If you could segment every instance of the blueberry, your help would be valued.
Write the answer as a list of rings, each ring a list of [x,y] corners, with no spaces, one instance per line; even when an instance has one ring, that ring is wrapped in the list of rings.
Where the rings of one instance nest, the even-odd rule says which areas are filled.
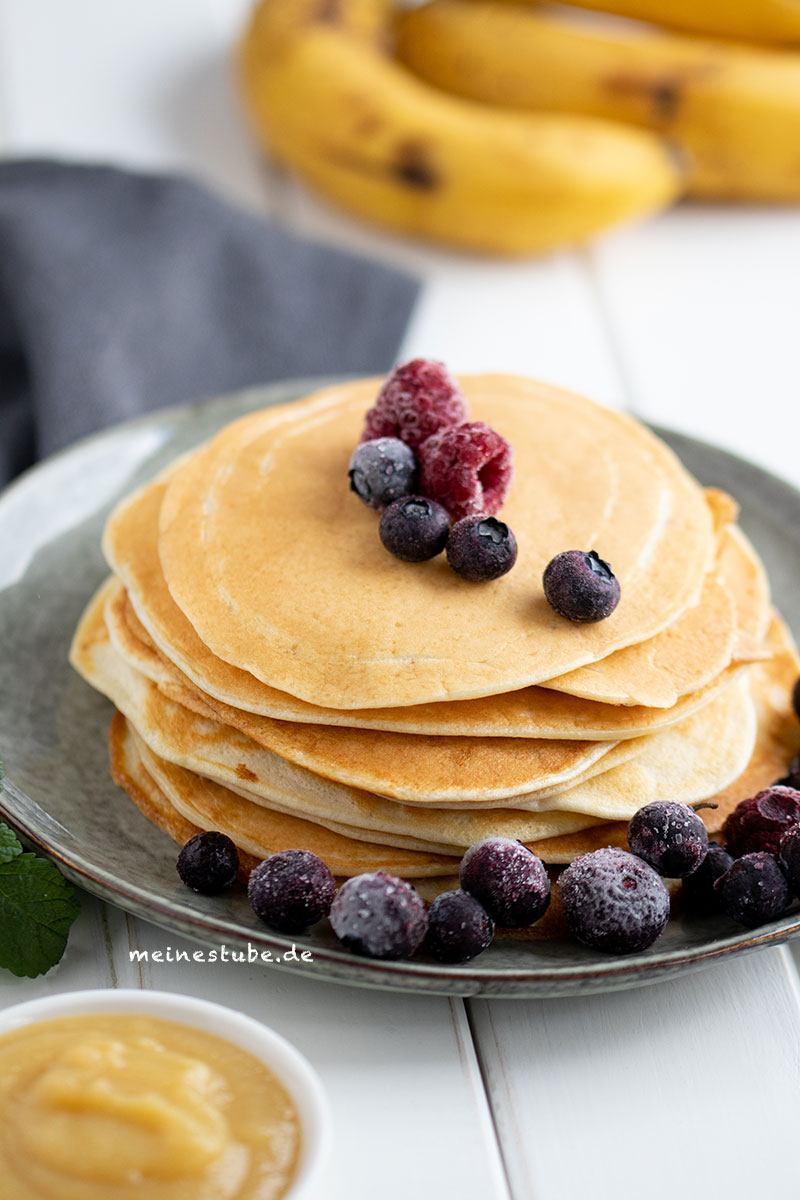
[[[460,870],[460,883],[462,888],[473,895],[497,924],[507,928],[515,928],[531,925],[543,915],[550,903],[550,882],[544,863],[519,841],[501,837],[491,837],[471,846],[462,859]]]
[[[462,518],[453,525],[447,543],[447,561],[451,568],[464,579],[473,582],[489,581],[503,576],[514,566],[517,556],[517,544],[513,533],[507,525],[494,517],[479,514]]]
[[[788,880],[775,856],[767,852],[759,851],[747,854],[736,860],[725,874],[718,879],[715,885],[724,912],[737,922],[748,927],[754,927],[778,917],[788,905],[791,897]]]
[[[478,900],[468,892],[461,890],[454,890],[437,895],[429,908],[426,947],[433,957],[442,962],[459,963],[471,960],[490,945],[494,934],[494,922]]]
[[[255,913],[267,925],[283,933],[301,933],[328,914],[335,894],[334,877],[325,862],[308,850],[288,849],[274,854],[258,864],[251,873],[248,884],[248,898]]]
[[[594,550],[587,553],[575,550],[562,552],[554,557],[546,567],[543,577],[544,590],[547,601],[558,614],[572,621],[590,623],[607,618],[616,608],[620,598],[620,585],[609,564],[600,558]]]
[[[760,792],[755,796],[740,802],[726,820],[723,831],[729,852],[735,857],[758,851],[774,854],[778,853],[782,837],[792,826],[800,822],[800,793],[791,787],[773,786]]]
[[[435,501],[419,496],[407,496],[393,502],[384,512],[380,520],[379,533],[384,547],[396,557],[408,562],[420,562],[429,560],[437,555],[445,548],[450,530],[450,523],[447,511]]]
[[[403,442],[396,438],[384,437],[361,443],[352,454],[349,466],[350,488],[367,506],[376,510],[381,510],[399,498],[412,492],[416,479],[416,461],[413,451]]]
[[[794,711],[800,720],[800,678],[798,678],[794,686],[792,696]]]
[[[669,894],[660,876],[643,860],[622,850],[608,847],[577,857],[559,878],[559,891],[563,910],[572,935],[590,948],[607,953],[626,954],[644,950],[655,942],[666,926],[670,910]]]
[[[177,871],[184,884],[198,893],[213,894],[221,892],[235,880],[239,866],[239,857],[237,847],[227,835],[216,831],[196,833],[183,847],[177,861]]]
[[[415,889],[405,881],[382,871],[358,875],[346,881],[339,890],[331,907],[330,920],[335,934],[353,953],[377,959],[397,959],[410,957],[423,941],[427,928],[427,916],[424,904]]]
[[[688,804],[669,801],[658,801],[647,805],[636,812],[629,822],[627,835],[630,850],[654,868],[660,875],[675,878],[685,877],[697,869],[705,857],[708,846],[708,835],[702,820]]]
[[[683,878],[682,887],[682,896],[685,909],[698,914],[706,914],[721,911],[721,900],[714,887],[717,880],[730,868],[734,860],[727,850],[711,841],[706,855],[699,867],[690,874]]]
[[[783,835],[780,845],[779,858],[786,874],[792,891],[794,895],[800,896],[800,825],[796,825]]]

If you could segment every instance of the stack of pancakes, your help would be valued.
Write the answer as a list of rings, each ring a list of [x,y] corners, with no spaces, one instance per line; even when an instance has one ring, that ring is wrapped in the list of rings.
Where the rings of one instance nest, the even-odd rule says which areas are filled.
[[[347,465],[380,380],[337,385],[300,402],[239,419],[119,506],[108,521],[103,547],[113,574],[90,603],[76,634],[70,658],[80,673],[116,705],[110,748],[114,777],[149,818],[182,842],[200,829],[222,830],[238,844],[245,869],[277,850],[294,847],[314,850],[342,877],[380,868],[413,880],[428,895],[451,883],[467,847],[491,834],[518,838],[553,865],[603,845],[624,845],[627,819],[652,800],[715,801],[702,815],[712,833],[737,803],[782,776],[800,741],[789,695],[800,667],[789,633],[771,608],[765,570],[736,522],[736,503],[719,491],[704,491],[660,440],[631,418],[544,384],[503,375],[462,379],[472,419],[486,420],[513,445],[515,480],[502,513],[520,545],[517,565],[502,579],[476,585],[454,575],[443,557],[412,566],[388,555],[378,538],[377,517],[348,490]],[[555,553],[596,548],[621,581],[621,602],[606,621],[582,625],[561,618],[544,601],[541,573]]]

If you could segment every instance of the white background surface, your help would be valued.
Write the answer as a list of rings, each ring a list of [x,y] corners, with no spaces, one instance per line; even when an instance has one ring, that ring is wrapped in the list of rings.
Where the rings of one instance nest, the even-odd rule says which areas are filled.
[[[452,1200],[619,1200],[719,1196],[729,1200],[796,1200],[800,1193],[796,1146],[800,1112],[800,985],[791,952],[774,948],[675,982],[619,995],[550,1002],[468,1002],[374,994],[315,983],[261,967],[130,966],[128,948],[184,944],[88,898],[63,963],[39,982],[0,977],[0,1003],[85,986],[155,986],[216,998],[259,1017],[294,1041],[321,1071],[335,1108],[336,1148],[325,1199]],[[492,264],[412,247],[358,228],[259,162],[239,118],[227,59],[248,0],[0,0],[0,146],[6,154],[51,154],[190,171],[241,201],[320,236],[422,270],[427,282],[403,351],[444,357],[454,369],[519,370],[577,388],[602,401],[726,446],[800,484],[800,322],[800,211],[684,207],[636,229],[613,235],[589,250],[525,264]]]

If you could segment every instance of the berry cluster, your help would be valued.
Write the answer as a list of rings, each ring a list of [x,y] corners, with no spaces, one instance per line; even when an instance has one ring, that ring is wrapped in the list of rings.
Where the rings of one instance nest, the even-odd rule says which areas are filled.
[[[255,867],[248,880],[247,895],[254,912],[267,926],[287,934],[300,934],[327,916],[337,938],[353,953],[379,959],[408,959],[421,948],[438,961],[449,963],[468,962],[492,943],[496,924],[514,928],[533,924],[544,914],[550,902],[550,881],[543,862],[521,843],[503,838],[490,838],[472,847],[462,858],[459,889],[439,894],[428,909],[412,885],[381,870],[348,879],[337,891],[332,873],[324,861],[308,850],[289,849],[273,854]],[[239,867],[239,854],[230,837],[213,830],[197,834],[181,849],[177,869],[184,884],[203,894],[218,894],[235,880]]]
[[[494,518],[506,497],[513,475],[511,446],[484,422],[468,422],[466,403],[460,389],[442,364],[418,358],[395,368],[385,382],[374,405],[367,414],[362,440],[349,460],[350,487],[368,507],[382,512],[379,532],[384,547],[400,560],[418,563],[431,559],[447,549],[447,562],[456,573],[473,582],[497,579],[513,567],[517,554],[516,540],[508,526]]]

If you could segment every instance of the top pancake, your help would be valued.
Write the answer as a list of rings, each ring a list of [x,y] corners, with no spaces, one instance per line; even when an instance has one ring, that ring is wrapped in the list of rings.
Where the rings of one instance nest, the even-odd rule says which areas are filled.
[[[705,691],[716,686],[735,649],[736,626],[749,630],[768,613],[768,598],[749,585],[764,574],[752,549],[738,537],[739,530],[729,526],[720,530],[719,581],[714,570],[706,577],[698,606],[688,609],[671,628],[646,642],[614,653],[601,663],[572,674],[592,676],[587,688],[621,691],[626,696],[641,695],[646,705],[610,705],[555,692],[558,681],[489,697],[411,706],[344,710],[314,705],[264,683],[211,653],[171,597],[158,558],[158,516],[170,473],[140,490],[119,506],[108,526],[104,543],[107,556],[126,586],[127,596],[118,588],[108,622],[122,654],[126,643],[133,648],[133,665],[148,672],[141,654],[149,640],[157,650],[150,669],[161,672],[160,655],[206,696],[235,708],[275,719],[423,734],[456,734],[477,736],[617,739],[636,736],[681,719],[706,701]]]
[[[218,657],[274,687],[312,703],[344,709],[401,706],[505,692],[547,680],[657,635],[697,600],[714,552],[713,522],[702,492],[668,448],[635,420],[558,389],[512,376],[477,376],[462,380],[472,419],[488,420],[515,448],[516,478],[502,514],[516,534],[520,553],[515,569],[498,581],[475,586],[453,574],[442,559],[412,566],[387,555],[377,535],[376,518],[347,489],[347,464],[380,381],[370,379],[325,390],[301,404],[245,418],[180,465],[168,485],[161,511],[159,557],[171,595],[207,647]],[[547,606],[540,583],[545,565],[557,552],[572,548],[595,549],[612,564],[621,584],[622,600],[612,617],[592,625],[576,625],[560,618]]]

